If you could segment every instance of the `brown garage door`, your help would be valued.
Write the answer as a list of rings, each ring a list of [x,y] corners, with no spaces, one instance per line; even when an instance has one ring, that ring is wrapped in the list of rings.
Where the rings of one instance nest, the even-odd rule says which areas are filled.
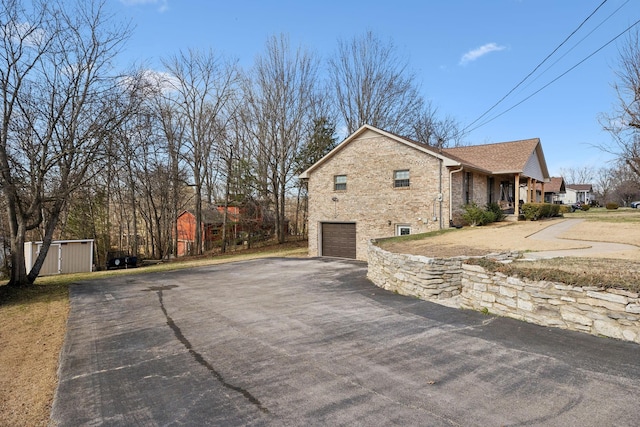
[[[322,256],[329,256],[356,259],[356,223],[322,223]]]

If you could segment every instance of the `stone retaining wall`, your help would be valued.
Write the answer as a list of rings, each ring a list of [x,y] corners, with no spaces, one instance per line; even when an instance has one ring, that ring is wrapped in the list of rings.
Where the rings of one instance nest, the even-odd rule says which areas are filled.
[[[460,308],[487,310],[493,314],[510,317],[541,325],[558,327],[640,343],[640,302],[638,293],[621,290],[596,287],[582,287],[570,286],[560,283],[515,278],[499,273],[488,272],[481,266],[464,264],[462,270]]]
[[[368,278],[377,286],[394,292],[460,308],[488,311],[493,314],[510,317],[537,324],[585,332],[640,343],[640,299],[638,293],[597,287],[577,287],[551,282],[515,278],[499,273],[488,272],[482,266],[463,264],[470,257],[438,258],[392,253],[384,250],[370,242],[368,248]],[[518,257],[519,253],[489,254],[492,259],[510,260]]]

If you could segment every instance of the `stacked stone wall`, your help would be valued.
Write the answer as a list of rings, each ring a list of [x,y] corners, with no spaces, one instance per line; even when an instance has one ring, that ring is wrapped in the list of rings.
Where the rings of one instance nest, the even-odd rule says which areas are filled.
[[[368,278],[377,286],[400,294],[413,296],[454,307],[486,311],[492,314],[514,318],[545,326],[556,327],[640,343],[640,298],[637,292],[599,287],[578,287],[552,282],[521,279],[487,271],[483,267],[463,263],[470,257],[438,258],[392,253],[368,242]],[[492,254],[487,257],[508,262],[521,254],[510,252],[502,254]]]
[[[499,273],[488,272],[480,266],[464,264],[462,273],[460,308],[487,310],[493,314],[515,318],[540,325],[557,327],[636,342],[640,344],[640,302],[638,293],[615,289],[608,289],[601,287],[585,287],[569,286],[561,283],[523,279],[512,277]]]
[[[451,258],[447,259],[392,253],[370,244],[368,254],[368,278],[381,288],[404,295],[414,296],[429,300],[450,298],[460,294],[461,290],[460,285],[462,277],[462,258]]]

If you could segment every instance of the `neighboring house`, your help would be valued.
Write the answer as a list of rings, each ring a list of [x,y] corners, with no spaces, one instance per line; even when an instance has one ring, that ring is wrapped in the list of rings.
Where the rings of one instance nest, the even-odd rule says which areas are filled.
[[[549,182],[544,185],[544,203],[562,204],[565,197],[566,191],[566,186],[563,177],[551,177]],[[538,183],[537,189],[540,193],[542,190],[542,185]]]
[[[309,256],[332,256],[367,260],[367,240],[397,235],[421,233],[444,228],[457,224],[464,205],[474,202],[481,206],[489,202],[499,203],[508,212],[518,215],[519,201],[536,200],[536,183],[549,181],[547,166],[539,139],[443,149],[442,150],[366,125],[351,135],[324,157],[301,174],[300,178],[308,180]]]
[[[228,241],[234,241],[241,237],[247,238],[250,234],[252,239],[260,240],[267,236],[272,236],[274,229],[274,220],[256,209],[247,209],[236,206],[227,206],[227,225]],[[178,235],[176,256],[183,256],[195,253],[196,220],[194,211],[186,210],[177,217],[177,229]],[[203,209],[202,216],[202,240],[204,250],[209,250],[213,248],[216,242],[221,241],[222,237],[223,219],[225,208],[217,205],[216,209]],[[288,226],[288,222],[284,225]]]
[[[590,184],[567,184],[566,187],[566,193],[562,199],[562,203],[567,204],[574,204],[579,202],[586,204],[590,204],[593,199],[594,201],[593,192],[593,186]]]
[[[186,209],[177,217],[177,230],[178,234],[177,245],[177,256],[182,256],[194,253],[196,249],[192,246],[195,244],[196,228],[196,222],[195,213]],[[222,230],[224,210],[224,206],[218,206],[216,210],[209,210],[203,209],[202,216],[202,240],[204,249],[209,250],[213,248],[213,243],[222,239]],[[233,226],[232,232],[234,237],[241,230],[238,230],[238,224],[240,217],[240,209],[235,206],[229,206],[227,212],[228,212],[227,223]]]
[[[567,190],[575,193],[575,203],[590,204],[593,199],[593,188],[592,184],[573,184],[571,185],[567,185]]]

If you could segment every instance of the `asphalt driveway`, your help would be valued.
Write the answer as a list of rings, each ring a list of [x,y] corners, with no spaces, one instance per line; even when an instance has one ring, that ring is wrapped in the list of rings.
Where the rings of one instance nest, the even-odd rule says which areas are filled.
[[[640,345],[453,309],[380,290],[366,279],[366,264],[352,261],[320,259],[269,259],[233,263],[167,273],[145,274],[80,284],[71,288],[71,309],[66,340],[61,357],[60,380],[52,412],[52,425],[159,426],[322,425],[367,426],[516,426],[555,425],[567,426],[638,425],[640,421]]]

